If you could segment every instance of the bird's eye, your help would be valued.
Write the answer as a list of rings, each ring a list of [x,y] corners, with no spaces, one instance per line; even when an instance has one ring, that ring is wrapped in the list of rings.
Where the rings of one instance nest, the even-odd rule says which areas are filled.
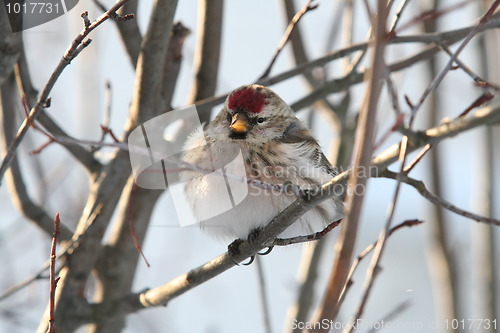
[[[266,120],[264,118],[260,117],[257,119],[258,124],[259,123],[262,123]]]

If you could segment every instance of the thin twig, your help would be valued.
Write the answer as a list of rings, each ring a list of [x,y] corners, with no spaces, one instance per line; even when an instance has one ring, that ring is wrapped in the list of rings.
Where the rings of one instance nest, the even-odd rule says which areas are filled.
[[[411,186],[417,190],[422,196],[434,204],[446,209],[454,213],[475,221],[500,226],[500,220],[488,217],[481,216],[465,210],[459,208],[445,200],[430,193],[424,183],[424,182],[417,180],[406,175],[396,174],[388,170],[386,170],[379,174],[379,177],[389,178],[392,179],[396,179],[396,177],[400,177],[401,181]]]
[[[266,284],[263,265],[260,257],[256,257],[255,260],[257,276],[257,283],[258,287],[259,299],[261,307],[262,319],[264,330],[265,333],[272,333],[270,318],[270,309],[267,290],[266,288]]]
[[[10,165],[18,147],[29,129],[31,123],[33,123],[45,107],[51,91],[63,71],[78,54],[90,41],[83,41],[89,34],[91,32],[114,14],[117,14],[114,12],[129,0],[119,0],[105,13],[102,15],[88,27],[84,28],[76,38],[72,42],[66,51],[47,82],[39,97],[36,105],[31,110],[29,116],[25,119],[18,132],[15,138],[10,145],[0,167],[0,185],[6,170]]]
[[[55,333],[56,331],[54,310],[55,308],[55,295],[57,284],[59,277],[56,278],[55,267],[56,253],[57,239],[60,233],[60,222],[59,213],[57,213],[55,217],[54,224],[54,231],[52,241],[50,259],[50,290],[49,313],[49,318],[48,333]]]
[[[325,65],[332,61],[345,57],[354,52],[366,50],[368,46],[367,41],[334,51],[327,55],[296,67],[275,76],[259,80],[255,83],[267,86],[273,85],[284,81],[316,67],[320,67]],[[448,45],[455,43],[466,36],[476,25],[469,27],[438,33],[396,37],[389,39],[387,44],[409,43],[407,42],[431,43],[442,42]],[[348,77],[343,78],[326,82],[318,89],[295,103],[293,108],[296,112],[303,105],[321,98],[329,93],[333,93],[347,89],[351,85],[363,82],[363,77],[365,73],[361,72]],[[391,72],[399,71],[416,63],[427,59],[435,54],[439,51],[439,47],[435,46],[424,50],[404,60],[389,65],[388,68]],[[196,103],[197,107],[209,108],[223,103],[228,96],[229,92],[202,100]],[[480,31],[497,28],[500,27],[500,12],[493,15],[493,19],[480,27]]]
[[[110,18],[115,21],[121,22],[130,20],[134,18],[135,18],[135,13],[129,13],[122,15],[117,14],[116,10],[111,13],[110,14]],[[104,5],[99,1],[98,0],[94,0],[94,3],[103,11],[108,11]]]
[[[106,80],[105,85],[105,107],[104,112],[103,121],[101,125],[101,137],[99,141],[101,143],[103,143],[106,137],[106,134],[111,134],[114,142],[117,143],[119,141],[112,132],[109,126],[111,117],[112,107],[112,88],[110,80]],[[91,152],[94,153],[103,146],[96,146],[91,148]]]
[[[10,196],[14,205],[20,211],[48,235],[52,235],[53,229],[53,218],[38,204],[33,201],[25,182],[18,159],[14,156],[13,162],[9,171],[6,175],[6,183],[10,192]],[[17,105],[17,88],[13,76],[9,76],[0,87],[1,100],[0,105],[1,112],[0,117],[1,130],[0,131],[0,150],[7,150],[14,137],[14,131],[16,127],[15,114],[12,110],[15,110]],[[65,241],[71,239],[73,232],[63,224],[61,227],[61,236],[58,238]]]
[[[118,16],[116,17],[127,18],[128,21],[127,24],[117,24],[117,27],[120,33],[121,38],[127,51],[133,67],[135,68],[140,51],[140,48],[142,40],[142,36],[137,23],[137,20],[130,21],[128,18],[135,14],[129,14],[137,12],[138,1],[129,1],[122,6],[117,12]],[[98,0],[94,0],[94,2],[98,8],[99,8],[103,11],[107,11],[106,7]],[[118,23],[124,19],[115,19],[114,21]]]
[[[491,83],[484,79],[473,71],[464,63],[457,57],[454,62],[467,74],[475,81],[476,85],[482,88],[491,88],[497,91],[500,91],[500,87],[497,85]],[[449,48],[445,45],[441,43],[438,43],[439,47],[445,51],[449,56],[452,56],[453,54]]]
[[[262,80],[268,76],[277,58],[286,44],[290,38],[295,26],[303,16],[308,12],[317,8],[319,4],[312,4],[313,0],[308,0],[304,7],[296,14],[290,22],[279,44],[276,49],[271,61],[264,72],[259,78],[258,80]]]
[[[41,279],[48,278],[42,274],[50,268],[50,259],[45,262],[33,276],[11,287],[4,292],[0,296],[0,301],[21,290],[35,281]],[[60,258],[66,256],[69,252],[73,250],[81,240],[81,236],[75,239],[68,238],[66,243],[59,249],[59,252],[56,256]],[[59,223],[60,232],[58,237],[60,242],[64,233],[65,229],[64,225]],[[90,217],[93,218],[99,214],[102,207],[102,205],[96,208],[95,213]],[[73,232],[69,232],[70,237]]]
[[[381,323],[388,323],[398,316],[403,312],[410,307],[411,303],[409,300],[407,300],[401,303],[381,319],[376,321],[376,322]],[[374,324],[373,326],[368,333],[371,333],[376,332],[383,329],[384,327],[377,328]]]
[[[402,1],[399,6],[391,24],[391,28],[389,30],[389,36],[394,35],[398,24],[402,16],[403,11],[405,10],[410,1],[411,0],[402,0]]]
[[[335,252],[335,259],[333,263],[323,299],[313,315],[312,322],[318,322],[324,320],[333,320],[339,311],[338,303],[339,297],[346,282],[357,236],[358,227],[365,191],[361,194],[354,195],[355,188],[365,188],[369,176],[360,171],[369,169],[373,150],[373,142],[375,134],[376,118],[378,107],[379,96],[386,70],[384,58],[385,48],[387,38],[385,29],[386,15],[385,1],[378,0],[377,15],[373,27],[373,56],[371,60],[365,101],[362,107],[357,124],[352,162],[353,166],[353,171],[349,177],[347,188],[348,195],[345,201],[345,207],[346,215]],[[311,330],[315,332],[327,332],[325,326]]]
[[[426,154],[432,147],[430,144],[426,144],[417,155],[403,170],[404,173],[407,174],[415,167]]]
[[[458,116],[458,118],[465,117],[468,113],[474,109],[482,106],[492,100],[495,96],[489,92],[485,92],[480,96],[470,105]]]
[[[403,113],[402,112],[399,103],[397,90],[390,75],[390,73],[387,73],[386,77],[386,81],[388,88],[393,108],[396,114],[396,116],[398,116]]]
[[[480,30],[482,26],[492,18],[492,16],[496,9],[500,4],[500,0],[495,0],[479,21],[479,22],[467,35],[455,52],[451,56],[449,60],[442,70],[438,74],[431,83],[426,89],[420,98],[418,102],[411,111],[412,117],[410,121],[410,126],[416,113],[420,108],[423,104],[429,94],[436,89],[441,82],[452,67],[458,56],[472,39]]]
[[[399,196],[401,185],[401,180],[398,173],[397,178],[396,177],[397,182],[392,201],[389,205],[389,209],[387,219],[384,228],[381,232],[377,241],[377,243],[374,249],[374,254],[370,263],[366,276],[361,298],[351,322],[351,323],[355,323],[362,315],[367,302],[372,290],[376,276],[380,270],[379,263],[381,261],[386,242],[390,234],[390,227],[394,217],[396,206]],[[400,166],[400,173],[402,173],[404,168],[408,150],[407,151],[409,138],[405,135],[402,140],[399,156]],[[344,333],[350,333],[354,328],[354,324],[344,330]]]
[[[404,115],[403,113],[399,113],[392,126],[386,131],[382,135],[379,139],[374,145],[373,150],[376,151],[389,137],[392,133],[396,132],[399,127],[403,124],[404,120]]]
[[[250,245],[248,241],[244,241],[238,246],[239,254],[230,256],[227,252],[214,259],[179,276],[164,285],[142,292],[126,295],[120,298],[89,305],[91,309],[90,313],[99,313],[99,318],[82,316],[82,322],[98,322],[104,318],[114,318],[146,308],[164,305],[173,299],[235,266],[235,261],[242,261],[264,248],[270,246],[273,240],[297,219],[314,206],[338,194],[332,190],[340,186],[344,190],[347,179],[352,170],[347,170],[321,186],[323,190],[307,198],[299,198],[293,202],[267,225]],[[500,104],[483,108],[470,117],[458,119],[451,123],[427,130],[429,137],[419,142],[412,142],[409,146],[409,151],[413,151],[426,144],[426,141],[435,143],[464,131],[500,120]],[[396,160],[400,150],[398,144],[389,148],[373,159],[371,165],[378,170],[384,170]]]
[[[32,85],[25,53],[23,49],[14,70],[18,88],[22,97],[22,103],[26,109],[26,117],[28,117],[29,111],[37,103],[38,93]],[[60,144],[91,173],[95,172],[102,166],[98,163],[90,152],[78,144],[66,144],[57,139],[56,142]],[[36,120],[45,128],[52,138],[58,137],[71,138],[45,111],[42,111]]]
[[[49,140],[43,144],[38,148],[32,151],[31,150],[31,154],[35,155],[39,154],[46,148],[51,144],[55,142],[56,140],[53,138],[49,138]]]
[[[321,231],[308,235],[289,238],[277,238],[273,241],[272,246],[287,246],[293,244],[308,242],[319,240],[321,239],[338,226],[341,224],[342,218],[338,220],[331,223]]]
[[[90,27],[91,23],[91,22],[88,17],[88,11],[86,11],[82,13],[81,16],[84,22],[84,28],[87,29]]]
[[[6,290],[0,294],[0,301],[1,301],[7,298],[18,291],[26,287],[32,283],[37,280],[46,279],[48,279],[47,278],[46,274],[44,277],[43,273],[47,270],[47,267],[45,267],[31,277],[24,280],[15,285],[10,287]]]
[[[140,244],[136,234],[133,222],[134,220],[133,215],[133,211],[136,189],[137,191],[137,185],[134,183],[131,190],[129,208],[128,213],[128,217],[130,234],[133,240],[135,248],[139,252],[142,257],[148,268],[150,267],[150,265],[145,255],[142,250],[141,244]]]
[[[371,253],[377,244],[377,240],[363,250],[355,259],[350,269],[347,280],[346,286],[345,286],[339,299],[339,305],[342,305],[344,301],[348,291],[354,282],[352,278],[354,274],[359,266],[360,262],[370,253]],[[425,222],[420,220],[415,219],[411,220],[407,220],[393,227],[389,232],[389,236],[392,236],[393,233],[405,227],[410,227],[417,226]]]
[[[104,125],[100,125],[100,127],[103,133],[103,135],[108,134],[109,134],[115,143],[120,143],[120,141],[116,136],[112,130],[112,129]]]
[[[390,38],[397,34],[396,33],[406,29],[417,24],[430,20],[434,20],[444,15],[452,12],[471,3],[471,0],[464,0],[464,1],[451,5],[440,10],[433,10],[425,11],[409,20],[408,22],[401,26],[399,28],[397,32],[391,29]]]

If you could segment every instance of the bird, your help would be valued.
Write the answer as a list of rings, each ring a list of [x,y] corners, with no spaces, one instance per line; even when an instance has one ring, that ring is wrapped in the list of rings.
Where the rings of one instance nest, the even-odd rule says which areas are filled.
[[[255,84],[242,86],[232,91],[226,99],[222,108],[213,120],[197,129],[188,137],[184,146],[182,159],[185,164],[194,166],[183,171],[180,176],[186,197],[193,214],[203,229],[215,237],[225,241],[237,239],[245,240],[263,228],[276,216],[296,199],[294,193],[279,191],[280,185],[290,184],[301,190],[317,190],[324,183],[338,174],[337,169],[331,165],[311,131],[295,114],[291,107],[276,93],[267,87]],[[322,230],[326,226],[342,217],[342,205],[337,198],[333,197],[312,208],[279,235],[280,239],[308,235]],[[228,198],[228,189],[232,190],[229,195],[231,204],[227,206]]]

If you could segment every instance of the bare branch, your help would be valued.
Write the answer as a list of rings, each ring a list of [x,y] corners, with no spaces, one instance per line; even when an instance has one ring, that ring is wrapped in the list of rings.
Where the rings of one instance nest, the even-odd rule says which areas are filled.
[[[22,49],[22,43],[21,34],[17,33],[15,35],[12,31],[7,14],[5,6],[0,6],[0,86],[12,71],[13,67],[17,60],[19,56]]]
[[[266,283],[265,279],[263,266],[260,258],[256,257],[255,260],[257,276],[258,279],[259,299],[261,305],[261,309],[264,332],[266,333],[270,333],[272,332],[270,320],[270,310],[269,303],[267,295],[268,295],[266,288]]]
[[[170,33],[172,30],[173,24],[172,20],[177,6],[177,1],[157,0],[153,12],[149,25],[148,30],[143,42],[141,53],[138,59],[136,70],[136,86],[130,111],[130,117],[131,123],[127,126],[132,129],[166,110],[159,109],[160,103],[161,88],[163,84],[163,70],[158,69],[164,69],[167,52],[169,48]],[[162,11],[161,15],[155,11]]]
[[[82,13],[81,16],[84,22],[84,28],[87,29],[90,27],[91,23],[91,22],[88,17],[88,11],[86,11]]]
[[[159,109],[165,112],[172,109],[172,101],[175,90],[177,84],[177,80],[184,56],[182,54],[184,42],[191,32],[189,29],[180,22],[176,22],[173,27],[170,38],[169,45],[163,69],[163,76],[160,97],[160,104]],[[206,116],[209,116],[208,112]],[[193,102],[189,104],[195,103]]]
[[[223,0],[199,0],[198,17],[198,33],[194,64],[195,79],[192,85],[187,104],[193,104],[198,101],[213,96],[215,93],[217,85],[221,48],[222,34],[223,8]],[[205,111],[197,110],[204,115],[200,118],[201,122],[207,122],[210,118],[210,107]]]
[[[99,291],[97,297],[103,299],[112,298],[130,290],[134,275],[134,268],[137,263],[137,249],[141,254],[140,245],[143,241],[152,212],[157,200],[162,192],[142,189],[135,186],[134,179],[130,177],[122,195],[119,213],[111,237],[106,245],[106,249],[101,254],[96,265],[102,281],[103,289]],[[162,91],[166,91],[165,85],[173,89],[177,80],[178,71],[173,68],[180,67],[180,59],[178,55],[182,54],[183,42],[188,30],[181,23],[177,23],[171,34],[163,74],[163,82]],[[117,275],[110,276],[107,272],[123,268],[124,262],[130,267],[118,277]],[[163,101],[160,103],[170,104],[171,99],[162,96]],[[133,245],[131,241],[131,230],[133,230]],[[115,326],[112,330],[119,330]]]
[[[374,20],[373,35],[374,52],[367,80],[368,84],[366,98],[361,110],[356,129],[353,157],[353,171],[349,177],[347,188],[348,193],[345,203],[345,220],[335,250],[335,260],[333,264],[324,297],[312,318],[312,322],[318,322],[324,319],[331,319],[335,318],[339,309],[337,304],[343,288],[346,282],[357,235],[357,231],[364,195],[354,194],[359,186],[365,188],[368,176],[358,171],[363,170],[369,170],[370,160],[373,153],[373,142],[375,133],[378,99],[386,71],[384,57],[386,41],[386,35],[385,24],[387,15],[384,1],[378,0],[377,16]],[[319,328],[314,332],[326,332],[325,328]]]
[[[429,86],[425,90],[417,104],[412,108],[411,113],[410,126],[413,121],[415,115],[426,99],[429,94],[434,91],[444,78],[451,68],[453,64],[456,60],[458,56],[465,47],[480,30],[483,25],[490,20],[491,20],[492,16],[496,9],[500,4],[500,0],[495,0],[486,12],[481,18],[478,23],[467,35],[455,52],[454,52],[445,66],[438,74],[433,80]]]
[[[97,261],[105,229],[109,223],[117,204],[120,195],[131,173],[131,169],[128,152],[117,151],[109,164],[93,180],[88,200],[84,212],[78,223],[76,234],[80,239],[77,246],[72,250],[71,261],[61,272],[61,280],[56,303],[56,318],[66,318],[62,322],[58,320],[61,331],[72,331],[82,324],[82,317],[73,315],[83,313],[87,307],[87,302],[78,291],[82,289],[86,280]],[[147,33],[144,39],[137,64],[135,88],[131,106],[129,120],[126,125],[125,136],[140,123],[150,119],[164,110],[158,110],[160,89],[162,82],[162,72],[157,69],[163,67],[168,47],[168,43],[177,1],[157,0],[153,10]],[[45,332],[46,328],[43,323],[38,327],[39,332]]]
[[[339,305],[342,305],[348,292],[348,291],[353,284],[353,276],[359,266],[360,262],[370,253],[374,250],[377,244],[377,240],[363,250],[355,259],[351,266],[348,276],[347,282],[345,286],[339,299]],[[411,227],[419,225],[423,223],[423,221],[417,220],[407,220],[391,228],[389,232],[388,236],[392,236],[394,232],[406,227]]]
[[[90,305],[90,309],[83,311],[81,319],[86,322],[97,322],[108,320],[146,308],[164,305],[173,299],[235,266],[235,261],[240,262],[264,248],[270,246],[276,237],[307,211],[325,200],[339,194],[333,189],[345,189],[345,185],[352,170],[347,170],[321,186],[322,190],[313,195],[298,198],[270,222],[253,241],[251,245],[246,240],[239,245],[239,254],[230,256],[227,252],[212,260],[179,276],[171,281],[161,286],[141,292]],[[441,125],[426,131],[427,136],[423,136],[421,140],[416,142],[410,141],[408,147],[409,153],[430,142],[436,143],[470,129],[500,121],[500,104],[479,110],[469,117],[457,119],[451,123]],[[384,170],[398,158],[399,152],[399,144],[395,144],[387,149],[372,160],[373,176],[376,172]]]
[[[411,0],[402,0],[399,7],[398,8],[395,17],[394,17],[389,30],[389,34],[391,35],[395,35],[395,32],[398,24],[402,16],[403,11],[405,10],[410,1]]]
[[[338,220],[331,223],[321,231],[315,233],[310,235],[293,237],[291,238],[277,238],[273,241],[272,246],[287,246],[293,244],[316,241],[323,239],[327,234],[335,228],[340,225],[341,219]]]
[[[346,56],[354,52],[366,50],[368,43],[359,43],[346,48],[335,51],[323,57],[316,59],[280,74],[273,77],[263,79],[256,82],[258,84],[269,86],[276,84],[291,78],[313,68],[322,66],[330,62]],[[326,82],[317,89],[292,105],[296,111],[329,94],[344,90],[348,87],[363,82],[363,73],[354,73],[350,76],[332,80]],[[449,45],[455,43],[466,36],[472,30],[478,26],[474,25],[469,27],[440,33],[436,33],[408,36],[395,37],[388,40],[388,44],[405,43],[410,42],[433,43],[440,42]],[[427,48],[413,56],[388,66],[388,69],[392,72],[401,70],[421,61],[428,59],[439,51],[439,47],[436,46]],[[228,92],[220,95],[212,97],[200,101],[195,105],[198,107],[210,108],[224,102],[228,95]],[[481,26],[478,30],[483,31],[500,27],[500,13],[497,13],[492,16],[492,20]]]
[[[487,318],[493,318],[500,313],[500,305],[496,300],[500,290],[499,259],[500,248],[496,236],[496,228],[491,225],[476,228],[476,237],[478,248],[476,259],[477,264],[475,267],[480,268],[483,272],[476,282],[481,287],[477,294],[481,303],[478,307],[480,312]],[[484,198],[479,198],[478,202],[481,209],[481,213],[490,217],[494,215],[495,206],[494,202],[498,202],[497,180],[495,178],[496,165],[495,164],[496,151],[495,136],[498,132],[498,128],[492,127],[487,127],[485,131],[483,140],[486,151],[484,167],[481,171],[482,176],[480,182],[480,186],[484,189],[481,194]],[[486,32],[479,41],[481,71],[486,79],[489,81],[499,78],[495,76],[496,60],[499,56],[496,36]],[[479,4],[482,12],[489,3],[481,2]],[[489,331],[493,333],[493,328]]]
[[[49,276],[50,286],[49,316],[48,331],[50,333],[55,333],[56,331],[54,311],[55,307],[55,295],[57,284],[59,280],[59,277],[56,278],[55,265],[56,257],[56,253],[57,239],[60,233],[60,222],[59,213],[57,213],[55,217],[54,224],[54,231],[52,241],[50,259],[50,278]]]
[[[62,145],[66,149],[91,173],[96,172],[101,166],[100,164],[89,151],[77,144],[69,144],[62,141],[64,139],[69,140],[74,139],[70,136],[42,109],[37,119],[37,120],[50,134],[52,139]],[[32,84],[24,51],[23,49],[15,68],[16,79],[18,88],[22,93],[23,99],[30,110],[37,102],[38,93]]]
[[[393,320],[403,312],[410,307],[411,304],[410,301],[404,301],[392,310],[380,320],[377,320],[378,323],[390,322]],[[382,329],[382,328],[379,329],[375,327],[372,327],[368,333],[371,333],[376,332]]]
[[[388,170],[387,170],[378,175],[381,177],[395,179],[400,176],[402,182],[406,183],[414,188],[425,198],[434,204],[462,216],[473,220],[479,222],[500,226],[500,220],[494,219],[495,218],[484,217],[467,211],[459,208],[443,199],[432,194],[428,190],[423,182],[407,176],[405,175],[396,174]]]
[[[43,208],[33,202],[26,187],[17,158],[14,156],[10,170],[6,174],[7,185],[14,205],[27,217],[39,226],[47,235],[51,235],[53,230],[53,220]],[[16,103],[18,95],[14,81],[13,75],[2,84],[0,89],[1,105],[1,112],[0,116],[3,127],[0,136],[0,148],[7,149],[14,137],[14,130],[16,127],[15,117]],[[61,235],[60,239],[64,241],[71,239],[73,232],[63,225],[61,228]]]
[[[35,121],[44,108],[46,108],[46,103],[49,97],[51,91],[61,74],[64,70],[82,49],[88,44],[88,41],[83,41],[89,34],[91,32],[110,17],[119,8],[129,0],[118,0],[107,12],[102,15],[88,27],[84,28],[76,38],[72,42],[53,72],[50,77],[38,99],[37,104],[32,108],[30,113],[21,126],[15,138],[10,145],[0,167],[0,184],[5,172],[12,162],[12,160],[20,143],[29,129],[31,123]]]
[[[283,332],[298,333],[303,333],[298,327],[294,329],[290,324],[292,321],[297,320],[297,322],[306,322],[309,318],[309,312],[313,302],[315,292],[315,284],[318,274],[318,268],[322,254],[326,244],[326,238],[309,244],[303,248],[301,260],[297,273],[297,282],[299,289],[296,299],[289,307],[287,315],[284,324]]]
[[[367,302],[372,290],[376,276],[380,270],[379,264],[381,260],[386,243],[391,231],[390,228],[395,212],[396,206],[399,196],[401,185],[401,180],[398,173],[396,180],[397,182],[393,198],[389,206],[389,210],[385,225],[380,233],[374,250],[374,254],[371,261],[366,275],[362,293],[359,303],[352,318],[351,323],[355,323],[362,315]],[[399,156],[398,158],[400,162],[400,172],[402,174],[407,156],[408,140],[409,140],[408,136],[404,136],[401,143]],[[354,325],[352,324],[343,331],[349,333],[354,329]],[[381,1],[379,4],[379,11],[381,8]]]
[[[258,80],[262,80],[268,76],[277,58],[286,44],[289,40],[294,28],[301,18],[308,12],[317,8],[319,4],[312,4],[313,0],[307,0],[307,2],[302,9],[298,12],[296,14],[293,18],[289,23],[287,28],[281,40],[276,49],[271,61],[268,66],[264,72],[259,78]]]
[[[466,73],[472,78],[479,87],[484,88],[491,88],[497,91],[500,91],[500,87],[491,83],[486,80],[482,78],[477,74],[475,73],[457,57],[454,62]],[[449,48],[445,45],[439,44],[439,45],[449,56],[453,56],[453,54]]]
[[[403,172],[407,174],[417,165],[426,154],[432,147],[430,144],[426,144],[428,145],[425,145],[413,160],[404,168]]]
[[[143,189],[135,185],[133,176],[130,176],[126,185],[123,190],[117,218],[110,233],[110,238],[100,253],[95,266],[99,281],[99,286],[94,294],[94,301],[98,302],[116,298],[131,291],[140,255],[137,249],[143,243],[149,223],[157,201],[163,191]],[[101,323],[90,328],[88,332],[109,332],[122,330],[125,324],[125,317],[118,317],[108,323]],[[134,235],[132,235],[129,227],[133,227]]]
[[[117,26],[128,55],[131,61],[132,66],[135,68],[140,51],[142,40],[142,36],[138,26],[138,20],[133,20],[129,19],[125,20],[114,20],[118,23]],[[117,12],[118,17],[130,17],[131,14],[137,13],[138,0],[130,0],[121,7]],[[94,3],[103,11],[107,11],[106,7],[98,0],[94,0]]]
[[[440,17],[444,15],[452,12],[471,3],[469,0],[466,0],[450,5],[441,9],[434,9],[436,8],[430,10],[424,11],[411,19],[406,23],[398,28],[399,32],[417,24],[420,24],[420,21],[427,25],[427,22],[435,20]],[[391,29],[391,33],[390,36],[394,36],[397,31]]]

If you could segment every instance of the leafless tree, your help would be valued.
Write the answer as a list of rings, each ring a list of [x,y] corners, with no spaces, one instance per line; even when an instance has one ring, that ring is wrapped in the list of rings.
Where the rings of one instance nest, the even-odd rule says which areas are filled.
[[[288,312],[284,332],[328,332],[330,327],[313,324],[325,320],[338,321],[340,310],[350,318],[344,332],[356,330],[356,320],[362,318],[376,280],[385,278],[379,272],[389,238],[395,231],[422,223],[411,215],[396,225],[395,210],[402,198],[401,187],[410,186],[431,203],[433,214],[426,222],[430,226],[428,260],[434,283],[437,310],[443,321],[457,319],[457,325],[442,326],[443,330],[468,331],[470,323],[461,324],[460,318],[466,318],[463,291],[466,287],[459,277],[464,265],[451,240],[452,221],[447,221],[445,210],[480,223],[477,240],[479,259],[475,268],[481,287],[478,304],[486,319],[493,321],[500,313],[494,295],[499,291],[498,268],[498,247],[495,242],[495,233],[500,221],[494,218],[495,182],[495,126],[500,120],[500,103],[494,98],[498,90],[498,43],[492,36],[500,26],[499,0],[478,3],[466,1],[451,5],[435,1],[432,8],[420,8],[408,1],[339,1],[331,27],[326,53],[314,55],[307,43],[315,34],[301,26],[302,19],[322,10],[322,4],[307,0],[299,10],[293,1],[282,0],[287,27],[268,66],[254,76],[259,84],[270,86],[298,77],[304,80],[303,93],[292,105],[296,113],[310,108],[310,124],[320,117],[333,135],[330,160],[344,171],[322,186],[322,191],[312,194],[299,192],[295,201],[269,223],[251,244],[246,240],[239,245],[239,254],[231,256],[226,252],[159,286],[143,286],[141,292],[133,290],[141,249],[156,206],[164,191],[144,189],[135,184],[126,143],[128,134],[143,123],[173,109],[173,99],[183,58],[183,45],[191,30],[173,19],[179,4],[177,0],[155,0],[145,32],[141,32],[138,21],[138,0],[119,0],[109,8],[96,0],[95,5],[103,14],[93,21],[88,12],[82,13],[82,30],[72,41],[40,92],[33,86],[23,32],[12,33],[5,6],[0,6],[1,161],[0,180],[19,212],[53,240],[50,258],[32,277],[12,284],[0,298],[7,305],[13,294],[50,274],[50,295],[46,311],[38,326],[38,332],[72,332],[83,326],[90,332],[119,332],[124,329],[128,315],[163,305],[228,270],[267,247],[316,240],[312,246],[304,247],[300,268],[297,295]],[[75,138],[51,113],[51,92],[71,62],[84,61],[81,55],[93,47],[89,36],[97,30],[111,29],[116,26],[135,74],[135,79],[126,122],[122,130],[109,127],[110,110],[101,127],[101,139]],[[444,199],[440,142],[478,128],[485,132],[488,149],[485,160],[478,162],[484,170],[484,208],[477,214],[461,208]],[[216,95],[222,58],[223,15],[227,3],[222,0],[199,0],[195,55],[191,88],[185,105],[196,104],[202,121],[209,121],[212,109],[224,101],[228,93]],[[76,223],[71,223],[58,215],[55,232],[54,219],[47,204],[34,198],[35,187],[26,172],[26,164],[45,162],[47,147],[56,147],[59,155],[65,150],[71,157],[71,163],[87,171],[88,194],[84,204],[75,211]],[[363,253],[356,253],[356,240],[360,235],[364,194],[356,194],[356,188],[369,186],[368,179],[377,178],[394,179],[394,193],[384,193],[391,201],[385,223],[377,239]],[[284,241],[276,237],[307,211],[333,195],[340,197],[345,202],[345,218],[321,233]],[[457,109],[438,112],[444,103],[437,93],[442,81],[452,71],[462,71],[468,76],[459,84],[477,87],[477,99]],[[394,75],[418,63],[428,63],[429,78],[424,91],[399,91]],[[344,309],[344,301],[354,285],[353,275],[361,260],[373,253],[354,309]],[[477,20],[450,30],[440,21],[464,7],[477,10]],[[295,66],[275,76],[273,65],[288,44],[291,49]],[[319,285],[317,278],[321,256],[330,249],[333,254],[326,286]],[[483,68],[476,72],[461,59],[462,50],[477,47]],[[264,331],[271,333],[265,285],[265,273],[259,275],[265,319]],[[432,176],[421,181],[409,174],[427,158]],[[366,41],[355,43],[354,30],[362,17],[368,17]],[[389,100],[394,112],[390,118],[379,116],[382,98]],[[426,128],[417,130],[415,120],[429,102]],[[414,54],[403,57],[392,49],[417,43]],[[391,319],[410,306],[394,303],[394,311],[385,311]],[[355,91],[360,85],[364,91],[361,105],[352,102]],[[324,235],[338,225],[341,233],[335,242]],[[28,159],[24,143],[27,139],[37,142]],[[111,109],[112,86],[107,86],[107,108]],[[292,321],[312,324],[307,327],[291,327]],[[484,331],[495,332],[497,327],[480,324]],[[397,144],[388,145],[388,136],[399,137]],[[99,158],[104,149],[112,156],[106,159]],[[38,133],[34,140],[27,132]],[[7,261],[18,260],[14,254]],[[408,34],[419,29],[425,32]]]

